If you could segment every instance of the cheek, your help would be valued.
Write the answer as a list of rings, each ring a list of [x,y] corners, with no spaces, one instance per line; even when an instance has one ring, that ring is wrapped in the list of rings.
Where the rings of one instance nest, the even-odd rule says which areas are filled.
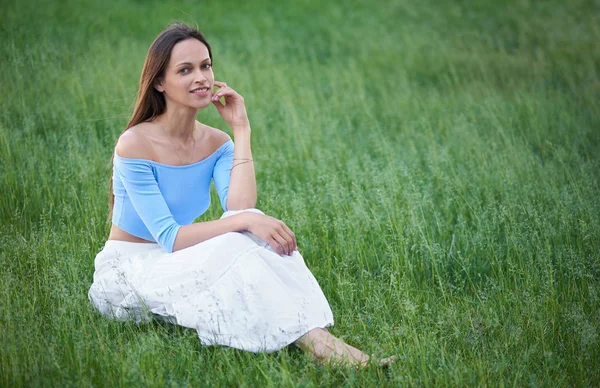
[[[170,82],[172,92],[176,93],[177,94],[181,94],[186,93],[189,88],[190,81],[185,77],[178,77],[174,79]]]
[[[170,77],[166,77],[163,83],[163,85],[165,89],[165,91],[172,93],[171,94],[176,92],[176,91],[180,86],[178,81],[179,81],[177,77],[173,77],[169,76]]]

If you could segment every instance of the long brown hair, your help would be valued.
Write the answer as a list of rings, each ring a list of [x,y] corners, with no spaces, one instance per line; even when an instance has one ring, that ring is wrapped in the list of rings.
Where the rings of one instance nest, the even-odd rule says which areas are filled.
[[[187,39],[197,39],[207,47],[212,62],[212,55],[211,48],[204,36],[199,30],[188,26],[180,22],[173,22],[168,25],[156,38],[152,43],[147,53],[141,74],[137,98],[134,110],[131,118],[121,135],[130,128],[143,122],[150,121],[165,112],[166,106],[166,102],[163,93],[156,90],[154,86],[163,76],[170,59],[173,48],[177,43]],[[111,221],[114,204],[113,181],[111,173],[110,183],[109,202],[109,222]]]

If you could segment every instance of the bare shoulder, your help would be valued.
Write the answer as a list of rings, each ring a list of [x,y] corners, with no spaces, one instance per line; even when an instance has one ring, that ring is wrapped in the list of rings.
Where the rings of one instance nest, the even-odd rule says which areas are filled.
[[[204,127],[206,138],[206,142],[212,146],[210,147],[215,150],[222,146],[225,143],[231,139],[229,135],[223,131],[219,129],[208,126],[204,124],[200,124]]]
[[[150,124],[145,122],[136,125],[126,130],[118,139],[115,150],[118,156],[125,158],[147,159],[152,160],[154,156],[153,150],[147,138],[147,134],[149,131]]]

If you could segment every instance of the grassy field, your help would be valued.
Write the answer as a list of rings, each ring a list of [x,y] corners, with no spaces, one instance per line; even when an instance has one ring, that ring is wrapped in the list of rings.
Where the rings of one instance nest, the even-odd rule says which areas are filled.
[[[277,386],[380,385],[599,386],[600,378],[600,8],[598,1],[374,1],[298,2],[293,6],[277,2],[195,1],[71,1],[42,2],[5,0],[2,6],[0,65],[0,376],[1,386]],[[108,184],[112,147],[131,114],[145,52],[162,27],[174,19],[198,24],[213,47],[215,75],[244,95],[252,122],[260,209],[285,221],[296,233],[301,251],[327,296],[335,315],[334,334],[371,353],[401,356],[387,372],[374,368],[358,371],[317,366],[296,348],[258,355],[221,347],[201,347],[194,331],[157,323],[139,325],[109,321],[95,312],[87,299],[95,256],[107,238]],[[215,108],[200,112],[198,120],[226,129]],[[218,200],[200,220],[219,217]]]

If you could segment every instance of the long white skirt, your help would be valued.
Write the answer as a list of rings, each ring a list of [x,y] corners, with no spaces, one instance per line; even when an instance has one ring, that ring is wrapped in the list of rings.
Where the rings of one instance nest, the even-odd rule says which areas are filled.
[[[109,240],[95,258],[94,281],[89,291],[89,299],[102,314],[120,320],[132,319],[139,322],[159,317],[182,326],[196,329],[202,345],[223,345],[253,352],[272,352],[287,346],[312,329],[333,325],[333,315],[329,305],[315,278],[306,266],[302,257],[297,251],[290,256],[279,256],[263,241],[248,232],[225,234],[168,255],[157,243],[137,243]],[[224,217],[237,213],[228,211]]]

